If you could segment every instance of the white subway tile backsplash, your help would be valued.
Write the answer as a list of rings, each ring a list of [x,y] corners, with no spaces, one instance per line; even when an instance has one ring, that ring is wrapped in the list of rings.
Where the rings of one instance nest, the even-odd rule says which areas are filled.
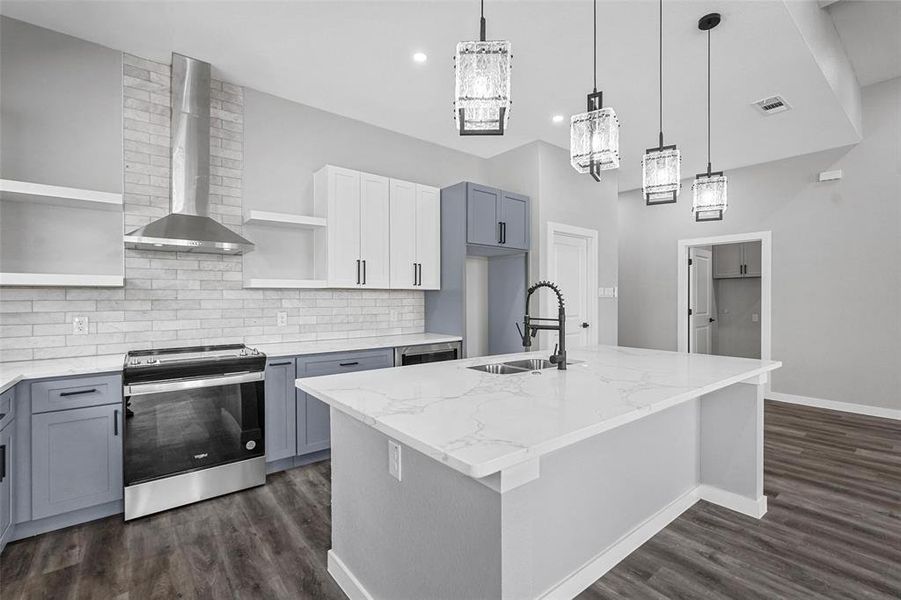
[[[242,342],[252,344],[338,339],[422,332],[424,317],[423,292],[412,291],[362,290],[266,290],[244,289],[241,256],[126,250],[124,288],[0,288],[0,361],[22,360],[119,353],[136,348]],[[128,232],[166,214],[169,208],[169,66],[126,54],[123,61],[124,228]],[[242,228],[243,141],[243,88],[215,80],[211,84],[211,180],[210,215],[239,232]],[[88,335],[72,335],[72,319],[76,316],[88,317]],[[276,312],[288,312],[288,327],[277,327]]]

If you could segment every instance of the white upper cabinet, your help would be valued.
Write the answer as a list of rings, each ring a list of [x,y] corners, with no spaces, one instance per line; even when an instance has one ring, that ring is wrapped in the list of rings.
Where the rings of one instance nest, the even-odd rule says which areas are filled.
[[[362,173],[361,178],[361,210],[360,249],[361,271],[359,282],[361,286],[377,288],[389,288],[389,262],[390,258],[389,237],[389,178]]]
[[[418,278],[416,206],[417,202],[416,193],[416,184],[410,182],[392,179],[390,183],[390,287],[396,289],[415,289]]]
[[[327,165],[314,175],[316,214],[326,215],[327,225],[318,239],[316,251],[327,254],[327,287],[352,287],[382,289],[440,289],[440,189],[432,187]]]
[[[361,176],[359,172],[332,166],[327,166],[315,174],[314,181],[315,189],[314,193],[318,214],[326,214],[328,223],[326,230],[327,246],[327,282],[330,287],[354,287],[359,286],[361,241]]]
[[[440,242],[441,238],[440,223],[440,192],[439,188],[416,184],[416,247],[417,261],[419,265],[418,288],[435,290],[440,289]]]
[[[440,190],[434,187],[397,180],[391,180],[391,278],[390,287],[394,289],[440,289]]]

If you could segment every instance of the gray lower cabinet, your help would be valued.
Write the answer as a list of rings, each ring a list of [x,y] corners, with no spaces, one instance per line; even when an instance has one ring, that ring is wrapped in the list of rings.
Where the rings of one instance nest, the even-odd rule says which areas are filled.
[[[122,499],[123,490],[122,469],[121,404],[94,406],[32,415],[32,519],[47,517]]]
[[[393,348],[346,353],[298,357],[296,367],[297,378],[370,370],[394,367]],[[301,455],[326,449],[330,446],[330,428],[329,407],[324,403],[296,389],[296,418],[297,454]]]
[[[9,422],[0,432],[0,551],[7,539],[12,527],[12,508],[14,504],[12,480],[13,476],[12,470],[14,462],[14,434],[15,428],[13,422]]]
[[[265,375],[265,427],[266,461],[272,461],[292,457],[296,455],[296,412],[295,389],[295,359],[291,357],[268,360]]]

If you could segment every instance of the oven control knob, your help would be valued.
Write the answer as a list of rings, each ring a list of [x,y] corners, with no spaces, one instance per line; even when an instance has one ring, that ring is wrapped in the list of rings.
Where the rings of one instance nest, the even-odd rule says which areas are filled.
[[[250,440],[245,444],[245,448],[248,450],[254,450],[256,446],[256,442],[254,440]]]

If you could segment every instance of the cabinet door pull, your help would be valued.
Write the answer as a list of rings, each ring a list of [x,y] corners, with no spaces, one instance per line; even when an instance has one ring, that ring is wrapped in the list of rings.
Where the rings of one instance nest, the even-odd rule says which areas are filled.
[[[119,434],[119,415],[120,411],[117,409],[115,410],[114,411],[114,436],[118,436]]]
[[[0,446],[0,481],[2,481],[6,478],[7,474],[6,461],[6,444]]]
[[[354,366],[358,365],[360,363],[357,361],[350,361],[352,362],[339,363],[339,366],[343,367]]]
[[[356,259],[356,275],[357,273],[356,284],[359,285],[360,283],[361,267],[361,263],[360,259]]]
[[[413,262],[413,285],[416,286],[417,284],[417,276],[418,270],[417,263]]]
[[[506,222],[501,222],[502,241],[501,242],[502,244],[506,244]]]
[[[67,392],[61,392],[59,396],[64,397],[73,396],[86,394],[93,393],[97,392],[96,388],[91,388],[93,389],[89,389]]]
[[[422,284],[422,265],[423,264],[419,263],[419,267],[418,284],[420,287]]]
[[[362,284],[365,285],[366,283],[366,259],[362,260],[362,274],[363,272],[362,279]]]
[[[499,221],[498,224],[498,244],[502,244],[503,242],[503,236],[502,232],[503,228],[503,223]]]
[[[291,364],[292,361],[282,361],[284,362],[279,362],[269,363],[270,368],[271,367],[276,366],[283,366]]]

